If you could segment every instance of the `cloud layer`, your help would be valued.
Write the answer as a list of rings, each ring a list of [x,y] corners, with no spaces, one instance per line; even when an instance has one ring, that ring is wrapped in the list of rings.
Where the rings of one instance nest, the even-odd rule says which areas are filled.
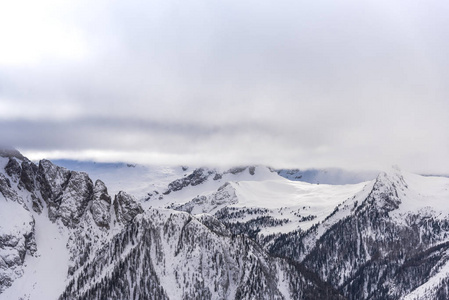
[[[210,1],[68,1],[63,3],[47,0],[37,5],[27,1],[4,4],[0,11],[0,35],[3,41],[0,53],[0,140],[32,156],[62,157],[181,164],[236,164],[257,163],[277,166],[310,167],[382,168],[395,163],[411,171],[449,173],[449,134],[449,99],[448,59],[449,41],[449,4],[445,1],[327,1]]]

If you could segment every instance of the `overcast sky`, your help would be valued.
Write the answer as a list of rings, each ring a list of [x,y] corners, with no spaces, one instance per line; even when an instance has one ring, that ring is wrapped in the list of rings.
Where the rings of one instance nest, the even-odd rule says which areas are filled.
[[[379,169],[395,164],[414,172],[449,173],[449,1],[384,0],[362,1],[315,0],[311,1],[216,0],[192,1],[169,0],[155,1],[61,1],[51,0],[29,1],[0,1],[0,143],[16,147],[31,158],[70,158],[164,164],[228,165],[263,164],[278,167],[340,167],[352,169]]]

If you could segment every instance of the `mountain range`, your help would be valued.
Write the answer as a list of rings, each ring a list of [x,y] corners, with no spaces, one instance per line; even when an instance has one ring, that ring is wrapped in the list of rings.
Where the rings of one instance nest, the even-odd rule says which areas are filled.
[[[235,167],[230,169],[175,167],[146,167],[130,164],[103,164],[100,169],[91,164],[43,160],[33,163],[16,150],[0,150],[0,299],[410,299],[449,299],[449,178],[417,175],[394,168],[385,172],[350,175],[333,170],[327,173],[319,171],[277,170],[262,166]]]

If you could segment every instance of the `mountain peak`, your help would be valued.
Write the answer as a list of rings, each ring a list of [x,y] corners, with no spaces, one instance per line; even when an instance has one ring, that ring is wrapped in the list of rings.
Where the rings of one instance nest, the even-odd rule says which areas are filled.
[[[404,173],[408,173],[407,172],[402,171],[400,167],[397,165],[392,165],[390,168],[382,172],[377,176],[376,181],[380,181],[393,183],[395,185],[407,187],[407,184],[404,178]]]
[[[403,175],[399,168],[392,168],[385,172],[381,172],[377,177],[374,183],[372,190],[368,199],[368,203],[373,203],[379,208],[381,208],[387,211],[391,211],[397,209],[404,199],[405,191],[408,187]]]

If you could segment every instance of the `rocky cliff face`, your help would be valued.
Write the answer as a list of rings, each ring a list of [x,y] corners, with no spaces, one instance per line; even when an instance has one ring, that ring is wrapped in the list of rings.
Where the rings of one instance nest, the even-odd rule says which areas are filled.
[[[136,201],[133,197],[125,192],[121,191],[115,197],[113,204],[116,218],[120,223],[124,224],[128,224],[133,220],[135,216],[143,212],[142,208]]]
[[[0,158],[3,170],[0,171],[0,292],[11,286],[14,281],[23,275],[27,255],[36,259],[40,257],[41,253],[35,254],[40,245],[35,241],[35,217],[45,215],[60,228],[60,232],[65,232],[70,237],[66,242],[70,257],[67,270],[68,274],[74,273],[92,255],[91,250],[108,241],[112,229],[118,232],[125,222],[129,222],[138,214],[142,212],[142,208],[132,197],[122,194],[116,198],[120,208],[119,215],[115,215],[115,211],[111,207],[111,198],[108,194],[106,186],[99,180],[93,185],[92,181],[86,173],[71,171],[55,165],[47,160],[40,161],[38,167],[15,150],[2,150]],[[117,224],[112,224],[112,220],[122,220]]]
[[[79,223],[80,219],[84,213],[89,202],[93,200],[93,183],[86,173],[71,171],[61,167],[56,166],[47,160],[40,161],[37,176],[39,180],[39,187],[44,201],[48,204],[49,216],[52,221],[59,219],[67,226],[74,228]]]
[[[90,209],[93,218],[97,226],[109,228],[111,220],[111,215],[110,211],[111,207],[111,198],[108,193],[107,188],[101,180],[97,180],[95,183],[93,199]]]
[[[32,255],[36,252],[35,229],[35,221],[26,204],[23,198],[14,187],[20,179],[20,166],[15,157],[11,157],[5,168],[4,173],[0,173],[0,218],[1,222],[0,231],[0,293],[10,286],[14,280],[22,275],[24,271],[23,268],[26,254]]]
[[[198,196],[186,203],[179,205],[173,205],[170,207],[176,210],[188,212],[193,214],[204,213],[210,213],[214,212],[219,209],[237,203],[238,199],[236,195],[235,190],[229,182],[227,182],[220,187],[219,187],[217,191],[209,195],[204,195]]]
[[[232,168],[224,172],[220,172],[215,169],[200,168],[196,169],[190,174],[183,178],[178,179],[168,184],[167,189],[162,193],[165,195],[182,190],[183,189],[190,186],[197,186],[202,184],[209,180],[216,181],[222,179],[224,175],[229,174],[235,175],[247,172],[251,175],[255,175],[255,166],[250,166],[248,167],[240,167]]]

